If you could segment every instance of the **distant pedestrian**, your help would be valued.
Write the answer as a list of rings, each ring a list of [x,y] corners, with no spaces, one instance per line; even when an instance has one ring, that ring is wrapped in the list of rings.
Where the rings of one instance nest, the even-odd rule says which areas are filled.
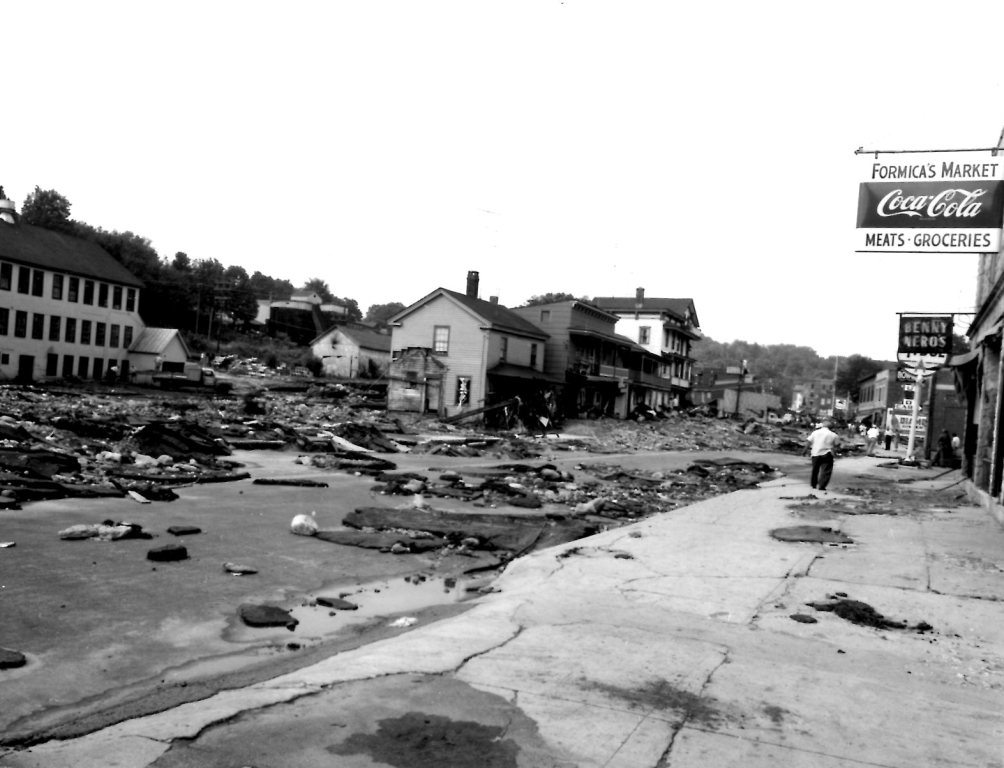
[[[944,467],[950,467],[954,466],[954,460],[952,444],[952,440],[947,430],[942,430],[938,440],[938,449],[933,461],[933,466]]]
[[[899,449],[899,420],[895,414],[891,414],[885,431],[885,450],[889,450],[895,442],[895,448]]]
[[[874,456],[880,434],[880,430],[876,425],[872,424],[868,429],[866,433],[866,456]]]
[[[836,449],[839,441],[838,435],[830,429],[832,423],[828,418],[815,430],[810,434],[807,440],[812,464],[810,484],[813,489],[825,490],[831,477]]]

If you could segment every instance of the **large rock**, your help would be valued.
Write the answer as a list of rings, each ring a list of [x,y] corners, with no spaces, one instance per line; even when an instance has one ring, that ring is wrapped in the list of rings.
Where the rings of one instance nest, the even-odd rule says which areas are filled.
[[[184,560],[188,558],[188,552],[186,547],[176,544],[171,544],[149,550],[147,554],[147,559],[160,562],[168,562]]]
[[[0,648],[0,669],[11,669],[25,666],[27,662],[25,655],[16,651],[4,648]]]
[[[262,604],[243,604],[238,608],[238,613],[242,621],[249,626],[256,627],[265,627],[284,626],[292,632],[299,622],[287,610],[274,606]]]

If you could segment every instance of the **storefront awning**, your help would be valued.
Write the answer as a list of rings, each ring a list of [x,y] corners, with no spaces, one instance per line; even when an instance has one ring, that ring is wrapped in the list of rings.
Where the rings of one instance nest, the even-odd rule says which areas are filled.
[[[542,383],[555,384],[565,384],[564,380],[544,373],[531,368],[505,363],[501,363],[486,371],[489,376],[520,379],[530,381],[538,381]]]
[[[981,351],[977,349],[958,355],[954,355],[948,358],[946,365],[949,367],[963,367],[970,364],[978,359]]]

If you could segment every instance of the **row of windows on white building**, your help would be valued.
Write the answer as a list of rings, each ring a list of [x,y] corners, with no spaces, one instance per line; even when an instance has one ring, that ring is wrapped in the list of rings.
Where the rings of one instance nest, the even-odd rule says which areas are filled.
[[[104,307],[132,312],[136,310],[137,290],[74,276],[66,276],[60,273],[52,273],[50,297],[54,300],[64,300],[73,303]],[[20,294],[43,297],[45,292],[45,271],[24,266],[18,267],[16,286],[14,282],[14,265],[6,262],[0,262],[0,291],[15,291]]]
[[[0,307],[0,336],[12,336],[16,338],[29,338],[29,315],[31,320],[30,327],[30,338],[34,340],[43,340],[90,345],[96,346],[128,349],[133,340],[134,330],[132,326],[93,321],[85,319],[78,322],[78,318],[49,315],[48,336],[45,331],[46,315],[42,313],[32,313],[22,310],[13,310],[13,327],[11,327],[11,310]]]

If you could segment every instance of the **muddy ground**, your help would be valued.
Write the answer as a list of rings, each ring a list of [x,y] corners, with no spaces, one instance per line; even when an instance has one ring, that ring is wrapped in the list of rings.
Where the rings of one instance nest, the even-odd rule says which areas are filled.
[[[464,608],[464,601],[486,589],[506,562],[536,548],[579,537],[808,468],[797,432],[697,417],[645,423],[611,421],[568,423],[560,436],[544,438],[443,425],[431,419],[406,421],[360,405],[343,392],[262,393],[226,399],[115,391],[67,392],[0,387],[0,464],[0,593],[5,621],[0,626],[0,647],[24,659],[0,671],[5,696],[0,721],[3,744],[24,744],[87,732],[97,727],[257,680]],[[272,626],[249,626],[246,606],[275,608],[291,619]],[[313,535],[294,535],[290,523],[300,514],[313,522]],[[184,557],[166,563],[150,554],[172,544]]]

